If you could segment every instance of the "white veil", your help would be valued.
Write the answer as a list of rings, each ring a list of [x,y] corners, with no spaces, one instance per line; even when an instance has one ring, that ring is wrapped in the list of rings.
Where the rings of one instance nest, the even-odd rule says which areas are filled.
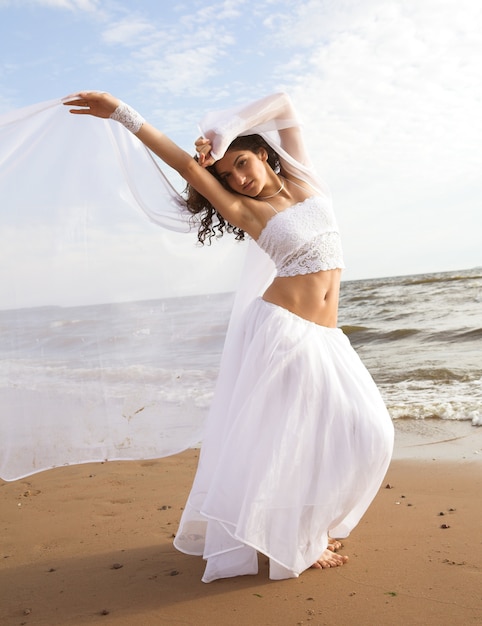
[[[67,112],[62,100],[52,100],[0,116],[0,220],[6,233],[12,221],[21,226],[22,215],[35,209],[40,224],[43,216],[49,215],[60,226],[52,236],[53,245],[58,245],[60,258],[71,223],[80,224],[90,213],[124,209],[142,213],[165,230],[196,236],[183,208],[182,197],[165,176],[151,154],[135,136],[115,122],[84,116],[81,123]],[[138,380],[138,403],[142,410],[125,412],[130,397],[110,393],[101,365],[94,380],[85,381],[79,378],[77,395],[49,387],[47,372],[43,380],[25,387],[17,374],[19,365],[15,348],[25,330],[18,325],[19,314],[14,307],[0,313],[0,365],[3,380],[0,384],[0,478],[12,480],[60,465],[107,460],[155,458],[170,455],[197,444],[201,439],[206,410],[199,410],[188,398],[174,403],[152,391],[144,398],[142,380]],[[277,150],[286,169],[320,189],[320,183],[311,170],[299,137],[289,145],[283,145],[283,129],[300,127],[285,94],[276,94],[245,107],[209,114],[201,123],[202,132],[211,139],[218,159],[234,137],[240,134],[260,133]],[[275,272],[272,262],[253,242],[249,242],[247,255],[230,322],[231,330],[248,303],[263,292]],[[4,268],[2,289],[16,290],[15,268]],[[224,349],[228,350],[235,334],[228,331]],[[75,358],[83,358],[79,347]],[[100,365],[102,347],[98,346]]]

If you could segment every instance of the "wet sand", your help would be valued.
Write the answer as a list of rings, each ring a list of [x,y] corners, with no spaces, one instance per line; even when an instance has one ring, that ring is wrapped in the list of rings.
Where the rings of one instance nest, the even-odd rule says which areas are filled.
[[[408,422],[398,424],[395,457],[374,503],[341,550],[351,558],[345,566],[329,570],[309,570],[295,580],[269,581],[266,559],[261,556],[259,575],[217,581],[207,585],[201,582],[203,560],[178,553],[171,544],[198,460],[197,449],[156,461],[96,463],[50,470],[15,482],[0,482],[0,625],[5,626],[36,625],[196,626],[241,626],[356,625],[377,626],[463,624],[482,624],[482,538],[480,530],[482,515],[482,429],[463,423],[442,425],[426,423],[415,432]]]

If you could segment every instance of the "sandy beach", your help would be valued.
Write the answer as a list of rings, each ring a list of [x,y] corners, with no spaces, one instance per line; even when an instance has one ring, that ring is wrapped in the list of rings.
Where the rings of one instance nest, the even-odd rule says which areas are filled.
[[[53,469],[15,482],[0,482],[0,625],[5,626],[35,625],[58,626],[91,624],[137,626],[165,625],[204,626],[393,625],[482,624],[482,539],[480,531],[482,515],[482,430],[467,423],[417,423],[407,420],[397,423],[396,452],[381,489],[365,517],[344,544],[343,552],[351,558],[345,566],[329,570],[308,570],[297,580],[269,581],[266,559],[260,555],[259,575],[217,581],[207,585],[202,583],[203,560],[178,553],[171,544],[197,463],[198,450],[190,450],[176,456],[152,461],[99,463]]]

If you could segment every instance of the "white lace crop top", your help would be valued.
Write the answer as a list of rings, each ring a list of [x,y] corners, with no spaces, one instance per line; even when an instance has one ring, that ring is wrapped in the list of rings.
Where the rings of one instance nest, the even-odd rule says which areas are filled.
[[[330,201],[320,196],[312,196],[280,212],[276,212],[266,225],[257,240],[257,244],[268,254],[275,264],[277,271],[277,276],[284,277],[313,273],[323,270],[344,268],[343,256],[339,231]]]

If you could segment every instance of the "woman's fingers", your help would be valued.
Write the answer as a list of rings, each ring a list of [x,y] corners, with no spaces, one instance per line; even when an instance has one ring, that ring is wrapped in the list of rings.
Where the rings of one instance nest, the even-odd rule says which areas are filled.
[[[195,142],[195,148],[198,153],[198,161],[203,167],[207,167],[213,164],[215,161],[211,154],[212,145],[209,139],[203,137],[199,137]]]
[[[206,156],[203,155],[204,158],[201,164],[204,167],[208,167],[214,164],[215,163],[215,159],[211,156],[210,155]]]
[[[200,152],[205,154],[211,151],[211,144],[210,140],[203,137],[199,137],[195,142],[195,145],[196,151]]]
[[[78,92],[80,93],[68,97],[63,103],[64,105],[77,107],[69,111],[74,114],[88,114],[103,118],[109,118],[121,101],[106,92]]]
[[[207,167],[214,164],[215,163],[215,159],[211,156],[211,148],[209,145],[209,150],[205,151],[203,150],[199,151],[198,158],[198,163],[204,167]]]

